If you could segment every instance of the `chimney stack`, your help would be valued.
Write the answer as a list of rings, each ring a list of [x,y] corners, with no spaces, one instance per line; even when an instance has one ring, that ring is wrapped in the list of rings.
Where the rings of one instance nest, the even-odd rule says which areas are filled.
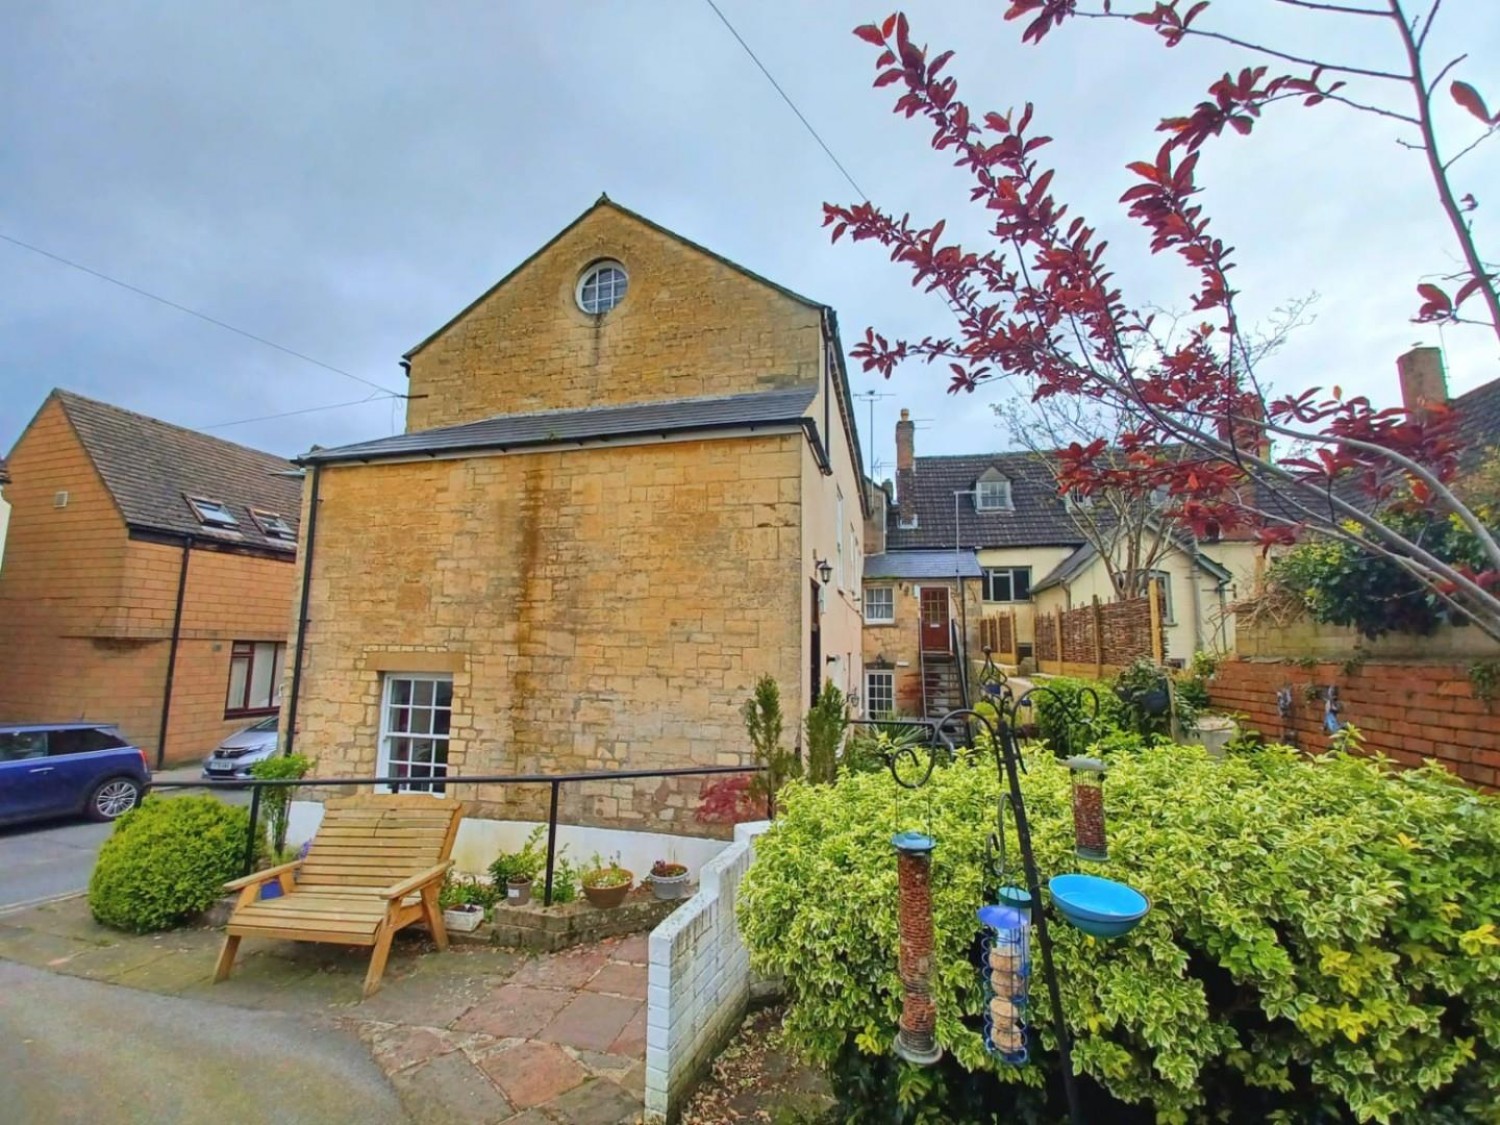
[[[917,516],[915,491],[914,442],[915,424],[910,420],[909,409],[902,408],[895,432],[896,450],[896,486],[899,527],[912,528],[916,526]]]
[[[1427,408],[1432,405],[1446,405],[1449,400],[1441,348],[1421,345],[1398,357],[1397,364],[1403,406],[1419,421],[1427,418]]]

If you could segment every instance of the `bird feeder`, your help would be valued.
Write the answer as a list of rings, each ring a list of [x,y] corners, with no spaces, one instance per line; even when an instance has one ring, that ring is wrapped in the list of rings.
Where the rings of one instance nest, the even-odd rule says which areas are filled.
[[[899,970],[903,988],[903,1004],[894,1049],[901,1058],[916,1065],[929,1066],[939,1061],[942,1053],[935,1040],[936,1013],[931,991],[931,976],[933,964],[934,932],[931,880],[931,854],[935,842],[928,836],[915,832],[903,832],[892,838],[897,853],[899,900]]]
[[[983,980],[985,1000],[983,1025],[985,1046],[990,1053],[1013,1065],[1025,1064],[1028,1057],[1024,1024],[1030,977],[1030,926],[1026,915],[1011,907],[992,905],[980,908],[977,916],[988,932],[984,942]]]
[[[1066,761],[1070,771],[1075,834],[1075,852],[1081,858],[1095,860],[1108,859],[1103,793],[1105,765],[1101,759],[1089,757],[1072,757]]]

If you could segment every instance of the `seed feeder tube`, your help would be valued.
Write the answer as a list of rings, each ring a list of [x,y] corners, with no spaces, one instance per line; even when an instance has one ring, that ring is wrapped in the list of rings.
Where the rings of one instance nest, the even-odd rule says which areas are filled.
[[[931,837],[917,832],[903,832],[891,838],[897,853],[900,933],[899,970],[903,987],[903,1004],[894,1049],[898,1056],[913,1065],[930,1066],[938,1062],[942,1053],[935,1040],[936,1013],[931,992],[934,943],[934,932],[931,881],[931,853],[935,845]]]
[[[978,916],[987,933],[983,943],[984,959],[981,977],[985,1001],[983,1020],[985,1047],[991,1054],[1012,1065],[1022,1065],[1029,1060],[1024,1023],[1031,971],[1030,948],[1030,926],[1027,916],[1020,911],[1006,906],[991,905],[980,908]]]
[[[1104,762],[1097,758],[1080,756],[1066,759],[1070,771],[1075,835],[1075,852],[1080,858],[1100,861],[1108,859],[1103,791],[1106,768]]]

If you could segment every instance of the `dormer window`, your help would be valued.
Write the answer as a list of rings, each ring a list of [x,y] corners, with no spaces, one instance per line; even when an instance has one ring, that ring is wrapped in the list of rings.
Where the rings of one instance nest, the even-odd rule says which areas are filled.
[[[1007,510],[1013,508],[1011,488],[1011,481],[997,470],[991,469],[981,476],[976,485],[975,500],[976,509],[982,511]]]
[[[581,310],[591,315],[601,315],[613,309],[624,299],[628,286],[628,277],[622,265],[615,261],[600,261],[586,269],[578,282],[576,300]]]
[[[1065,505],[1070,509],[1080,509],[1085,510],[1092,507],[1092,497],[1078,489],[1068,490],[1065,496]]]
[[[290,542],[294,542],[296,538],[296,531],[288,521],[279,514],[262,510],[250,509],[251,515],[261,530],[267,537]]]
[[[232,528],[238,526],[238,522],[225,503],[210,498],[189,496],[186,499],[201,523],[209,527]]]

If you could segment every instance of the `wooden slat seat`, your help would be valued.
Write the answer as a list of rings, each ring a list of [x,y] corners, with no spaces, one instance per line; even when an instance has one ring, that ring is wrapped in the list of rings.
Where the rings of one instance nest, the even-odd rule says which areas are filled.
[[[447,949],[447,937],[437,898],[465,806],[458,802],[415,795],[368,796],[328,801],[319,829],[304,859],[256,873],[225,885],[227,890],[238,890],[241,896],[229,920],[214,980],[228,979],[241,938],[250,936],[373,947],[364,989],[366,997],[378,989],[395,931],[424,919],[439,949]],[[279,898],[260,899],[262,885],[276,879],[284,892]]]

